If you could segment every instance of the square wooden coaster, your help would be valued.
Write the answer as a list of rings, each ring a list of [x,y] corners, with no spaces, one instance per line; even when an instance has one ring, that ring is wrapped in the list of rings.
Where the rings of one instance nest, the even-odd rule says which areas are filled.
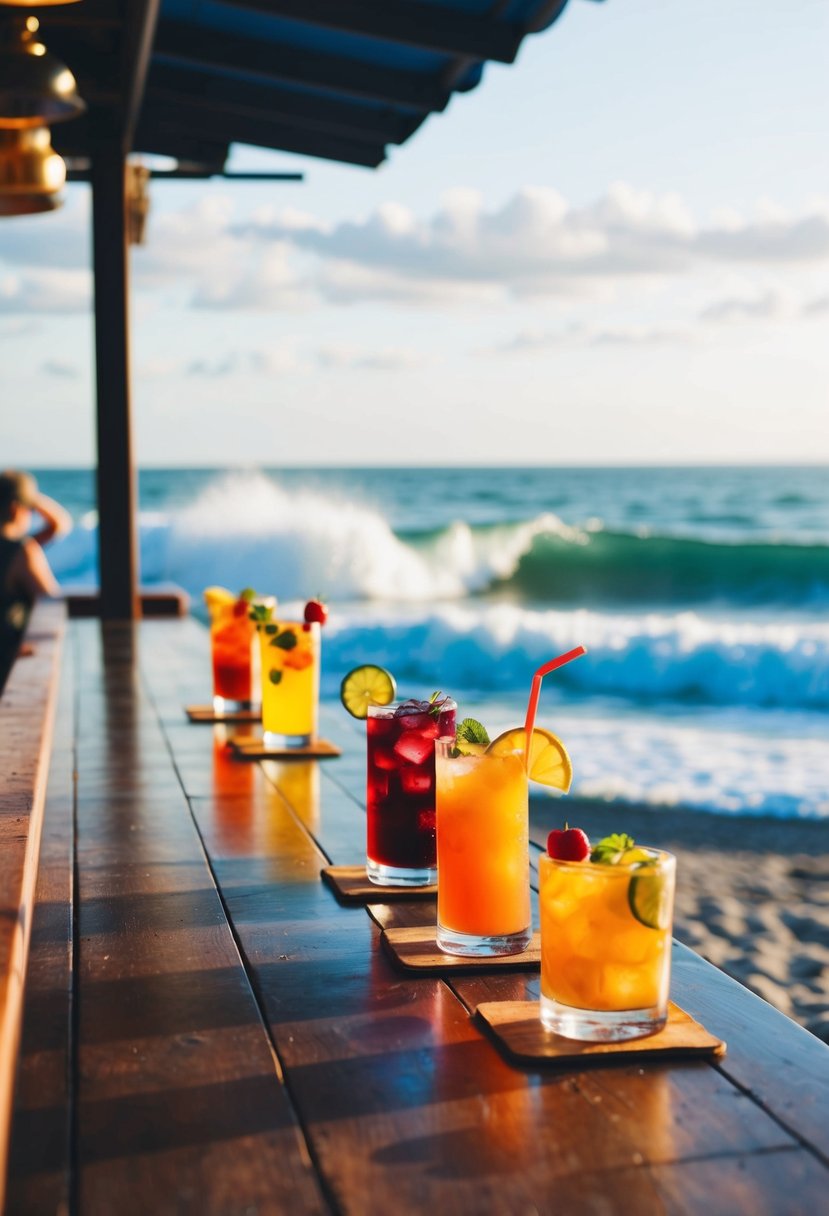
[[[263,739],[243,737],[230,738],[228,744],[235,758],[247,760],[272,759],[284,760],[290,759],[328,758],[341,756],[341,750],[326,740],[320,738],[303,747],[284,747],[280,748],[266,745]]]
[[[538,1001],[500,1001],[481,1004],[476,1009],[476,1014],[509,1060],[522,1064],[562,1065],[594,1062],[609,1063],[661,1058],[721,1057],[726,1051],[726,1044],[714,1036],[677,1005],[669,1003],[668,1020],[664,1028],[654,1035],[619,1043],[589,1043],[564,1038],[545,1028],[540,1019]]]
[[[448,954],[439,949],[436,940],[436,922],[428,925],[389,928],[383,931],[382,942],[395,963],[406,971],[413,971],[423,974],[436,974],[498,970],[537,970],[540,966],[540,934],[536,931],[528,948],[519,954],[472,958]]]
[[[367,878],[365,866],[354,866],[332,866],[323,868],[320,873],[323,880],[333,891],[341,902],[351,904],[384,903],[402,900],[411,900],[434,899],[438,893],[436,884],[420,887],[408,887],[377,885]]]
[[[212,705],[189,705],[184,707],[185,711],[189,720],[194,723],[228,723],[257,722],[261,721],[261,710],[255,709],[217,712]]]

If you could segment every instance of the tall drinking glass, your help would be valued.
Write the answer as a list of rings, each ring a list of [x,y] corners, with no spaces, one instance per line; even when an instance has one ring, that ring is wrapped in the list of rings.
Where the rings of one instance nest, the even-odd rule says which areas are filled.
[[[271,619],[257,624],[260,643],[262,695],[262,721],[265,746],[277,748],[305,747],[317,737],[320,665],[320,625],[315,623]]]
[[[591,1041],[617,1041],[645,1036],[661,1029],[666,1020],[670,979],[671,935],[675,881],[675,858],[667,852],[637,848],[635,852],[649,856],[628,864],[603,864],[557,860],[542,853],[539,862],[539,897],[542,949],[540,1017],[546,1027],[567,1038]]]
[[[528,780],[523,755],[455,755],[454,738],[440,738],[436,744],[437,840],[438,877],[437,944],[447,953],[468,956],[488,956],[518,953],[527,948],[532,936],[529,877],[528,808]]]
[[[218,713],[253,709],[252,672],[252,658],[254,626],[249,617],[249,604],[245,599],[229,603],[217,603],[209,606],[211,652],[213,676],[213,708]]]
[[[435,810],[435,741],[439,735],[455,731],[456,702],[445,697],[437,710],[428,703],[394,703],[384,706],[369,706],[367,722],[367,875],[372,882],[382,885],[417,887],[432,884],[436,879]]]

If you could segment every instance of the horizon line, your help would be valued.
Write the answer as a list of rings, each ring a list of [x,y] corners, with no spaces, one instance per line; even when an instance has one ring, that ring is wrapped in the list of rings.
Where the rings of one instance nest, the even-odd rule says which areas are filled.
[[[816,469],[829,468],[829,459],[809,460],[780,460],[762,459],[753,461],[707,460],[701,458],[681,461],[582,462],[578,461],[556,463],[530,462],[491,463],[486,461],[465,463],[453,462],[396,463],[392,462],[346,463],[319,462],[312,463],[273,464],[260,461],[248,461],[223,464],[201,463],[136,463],[134,467],[137,472],[162,471],[246,472],[275,470],[280,472],[339,471],[352,471],[517,470],[566,470],[709,469]],[[31,468],[38,471],[95,472],[97,464],[72,464],[11,461],[8,468]]]

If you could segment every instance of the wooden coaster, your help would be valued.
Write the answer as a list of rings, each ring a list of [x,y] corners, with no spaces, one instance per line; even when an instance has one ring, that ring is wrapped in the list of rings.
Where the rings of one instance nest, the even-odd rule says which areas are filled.
[[[564,1038],[545,1028],[540,1019],[538,1001],[500,1001],[481,1004],[476,1009],[476,1014],[509,1059],[522,1064],[566,1065],[575,1062],[626,1062],[655,1058],[720,1057],[726,1052],[726,1044],[708,1032],[688,1014],[673,1003],[669,1003],[668,1020],[664,1028],[656,1034],[622,1043],[589,1043]]]
[[[261,710],[255,709],[217,712],[211,705],[190,705],[183,707],[190,721],[196,723],[224,723],[259,722],[261,718]]]
[[[341,750],[325,739],[318,739],[303,747],[274,747],[265,744],[263,739],[259,738],[252,739],[245,736],[229,739],[228,744],[235,758],[248,760],[273,759],[327,758],[341,756]]]
[[[407,887],[379,885],[368,880],[364,866],[328,866],[320,871],[323,881],[330,887],[341,902],[350,904],[385,903],[397,900],[421,900],[425,898],[435,899],[437,893],[437,884],[420,887]]]
[[[473,958],[447,954],[438,948],[436,940],[436,924],[384,929],[382,936],[383,944],[396,964],[407,971],[414,971],[424,974],[436,974],[490,970],[537,970],[540,965],[540,934],[536,931],[528,948],[520,954]]]

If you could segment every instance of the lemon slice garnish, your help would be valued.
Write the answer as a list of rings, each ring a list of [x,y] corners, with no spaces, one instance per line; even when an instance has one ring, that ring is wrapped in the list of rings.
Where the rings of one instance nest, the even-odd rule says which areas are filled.
[[[208,609],[212,609],[222,607],[229,607],[235,604],[238,597],[227,588],[220,586],[209,586],[203,593],[205,603]]]

